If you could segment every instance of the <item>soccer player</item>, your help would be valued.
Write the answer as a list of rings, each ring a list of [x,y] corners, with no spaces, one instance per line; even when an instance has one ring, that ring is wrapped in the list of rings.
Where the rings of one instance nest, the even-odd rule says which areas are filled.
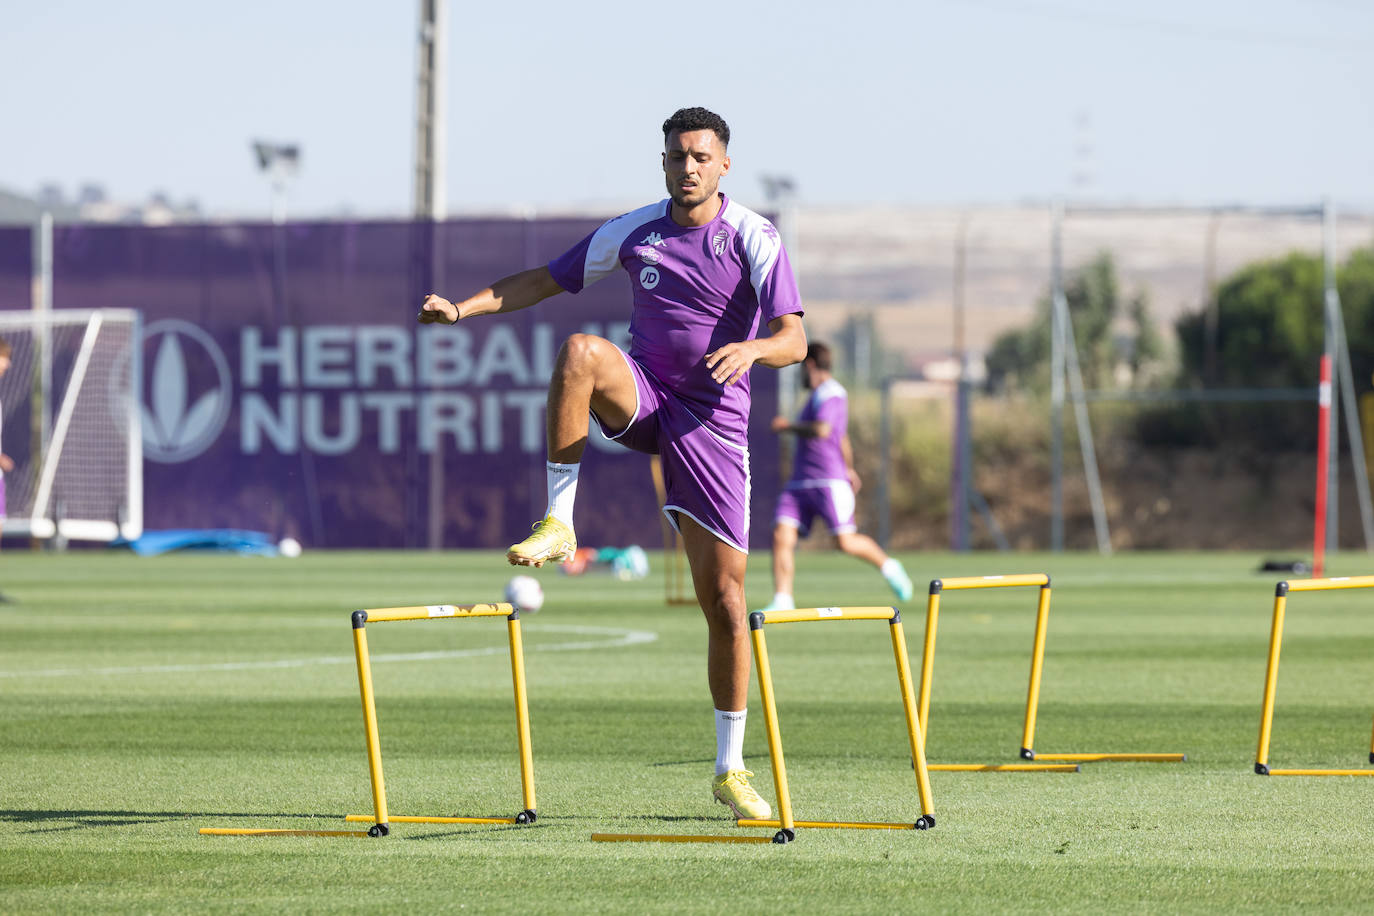
[[[773,572],[776,593],[765,610],[794,608],[795,548],[799,537],[806,537],[815,519],[820,518],[834,535],[839,549],[878,568],[896,596],[904,602],[911,598],[914,586],[899,561],[888,556],[872,538],[858,532],[855,523],[855,494],[861,483],[852,463],[852,450],[848,434],[848,402],[846,389],[832,376],[832,355],[825,343],[810,343],[803,363],[804,385],[812,392],[795,421],[780,416],[771,421],[774,432],[796,434],[797,443],[791,476],[779,498],[773,533]]]
[[[664,121],[662,164],[669,198],[612,219],[549,264],[514,274],[458,303],[430,294],[422,304],[418,321],[446,323],[525,308],[560,292],[575,293],[622,268],[630,275],[633,297],[629,353],[600,337],[575,333],[563,344],[556,361],[547,401],[549,507],[528,538],[510,547],[507,557],[512,565],[535,566],[566,560],[576,552],[572,507],[591,414],[608,437],[636,450],[661,456],[667,496],[663,512],[682,536],[696,595],[708,625],[707,676],[716,711],[717,754],[713,796],[741,817],[769,817],[772,809],[749,784],[742,756],[750,656],[744,588],[749,523],[749,370],[755,364],[775,369],[801,361],[806,349],[800,298],[787,256],[774,227],[764,218],[719,192],[719,182],[730,170],[728,125],[720,116],[703,108],[684,108]],[[578,139],[581,155],[595,154],[593,134]]]
[[[0,524],[6,517],[6,498],[4,474],[13,470],[14,462],[9,456],[0,451]],[[0,338],[0,377],[4,376],[11,367],[12,359],[12,353],[11,346],[7,340]],[[0,408],[0,423],[3,423],[3,410]],[[0,594],[0,601],[5,601],[4,597]]]

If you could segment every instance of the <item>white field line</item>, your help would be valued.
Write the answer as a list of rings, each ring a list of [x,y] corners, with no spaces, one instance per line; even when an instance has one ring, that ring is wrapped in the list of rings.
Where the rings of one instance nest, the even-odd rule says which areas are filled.
[[[322,656],[311,658],[196,664],[128,666],[120,667],[43,669],[24,671],[0,671],[0,678],[67,677],[78,676],[112,676],[167,673],[188,673],[298,668],[329,665],[355,665],[355,656]],[[546,631],[606,637],[602,639],[524,646],[530,652],[580,651],[623,647],[654,642],[659,636],[655,632],[618,628],[541,623],[531,628],[527,623],[523,630]],[[372,662],[410,662],[509,654],[509,646],[405,653],[369,654]]]

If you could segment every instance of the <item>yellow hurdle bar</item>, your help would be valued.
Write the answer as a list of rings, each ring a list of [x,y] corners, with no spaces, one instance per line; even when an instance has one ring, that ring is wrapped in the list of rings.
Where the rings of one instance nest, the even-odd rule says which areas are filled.
[[[935,772],[1042,772],[1075,773],[1080,771],[1080,767],[1076,764],[1070,763],[1041,763],[1037,764],[928,764],[928,770]]]
[[[933,803],[905,640],[899,610],[891,607],[827,607],[753,612],[749,617],[751,635],[767,732],[770,757],[778,799],[778,818],[764,821],[740,820],[739,825],[779,827],[773,842],[784,843],[793,840],[797,826],[816,825],[865,829],[899,829],[890,824],[873,824],[862,822],[797,822],[794,818],[784,758],[769,658],[764,631],[766,624],[813,622],[840,620],[887,620],[895,660],[922,815],[912,823],[899,825],[901,829],[927,829],[935,825]]]
[[[1282,776],[1374,776],[1374,770],[1336,769],[1269,769],[1265,775]]]
[[[892,607],[825,607],[821,608],[806,608],[787,610],[772,610],[756,612],[763,615],[763,624],[811,622],[839,619],[860,620],[893,620],[895,611]]]
[[[252,828],[200,828],[198,832],[202,835],[215,836],[245,836],[249,837],[266,836],[310,836],[333,837],[349,837],[366,838],[370,836],[369,831],[320,830]]]
[[[532,750],[525,673],[523,658],[523,647],[520,618],[513,612],[507,619],[509,652],[511,665],[517,729],[517,750],[519,755],[523,809],[521,813],[533,821],[537,808],[534,784]]]
[[[1051,598],[1051,578],[1046,574],[1016,574],[936,579],[930,582],[919,699],[919,717],[922,734],[928,737],[928,719],[941,594],[945,591],[1013,587],[1038,587],[1039,591],[1020,755],[1025,760],[1089,762],[1124,761],[1180,762],[1187,759],[1183,753],[1078,753],[1038,754],[1033,750]],[[1079,767],[1063,767],[1050,764],[992,765],[932,764],[929,769],[940,771],[1035,772],[1077,772]],[[1371,741],[1371,759],[1374,759],[1374,737]]]
[[[917,830],[926,828],[914,823],[851,822],[827,821],[794,821],[794,827],[819,828],[905,830]],[[781,826],[781,821],[777,819],[755,819],[744,818],[736,820],[737,826],[746,827],[776,828]]]
[[[446,605],[416,606],[370,609],[361,611],[366,615],[366,622],[372,623],[430,619],[482,617],[509,617],[515,610],[513,605],[506,603],[480,603],[468,605]]]
[[[1290,592],[1339,590],[1374,587],[1374,576],[1355,576],[1279,581],[1276,586],[1271,625],[1271,632],[1262,705],[1261,719],[1254,771],[1260,775],[1316,776],[1337,775],[1363,776],[1374,775],[1374,771],[1341,769],[1270,769],[1268,763],[1276,689],[1287,597]],[[1371,733],[1369,762],[1374,765],[1374,733]]]
[[[759,836],[717,835],[672,835],[592,833],[591,840],[595,842],[649,842],[672,843],[725,843],[770,844],[777,842],[773,837]]]
[[[510,824],[523,823],[513,816],[499,817],[434,816],[416,816],[390,815],[389,823],[448,824]],[[356,814],[348,814],[344,820],[352,822],[376,823],[374,815]]]
[[[353,618],[354,623],[353,634],[357,669],[365,730],[365,737],[371,788],[374,805],[374,821],[376,825],[372,830],[374,836],[384,836],[389,830],[385,787],[381,759],[379,735],[370,665],[370,658],[365,625],[366,611],[358,611]]]
[[[1110,761],[1125,762],[1186,762],[1186,755],[1181,753],[1072,753],[1056,754],[1036,752],[1034,760],[1051,761],[1102,762]]]
[[[1292,592],[1303,591],[1336,590],[1374,587],[1374,576],[1358,576],[1354,577],[1342,577],[1320,578],[1287,581],[1287,591]]]
[[[483,603],[467,605],[433,605],[357,610],[351,615],[374,808],[373,815],[347,815],[348,821],[371,821],[374,826],[367,832],[372,836],[386,836],[390,831],[389,822],[419,823],[524,824],[535,822],[537,816],[522,639],[518,609],[508,603]],[[472,618],[479,617],[506,617],[516,714],[517,740],[520,764],[523,810],[510,817],[409,816],[389,818],[366,630],[367,623],[422,620]]]
[[[976,577],[959,577],[939,579],[943,590],[959,590],[1004,587],[1031,586],[1049,587],[1051,578],[1046,574],[1020,574],[1018,575],[996,575]]]

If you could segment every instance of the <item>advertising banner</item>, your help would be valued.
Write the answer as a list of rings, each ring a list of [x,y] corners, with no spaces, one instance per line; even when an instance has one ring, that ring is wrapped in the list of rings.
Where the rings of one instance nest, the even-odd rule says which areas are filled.
[[[0,310],[30,309],[32,305],[32,288],[33,266],[32,241],[33,230],[27,227],[0,227]]]
[[[55,308],[136,308],[142,313],[145,528],[247,528],[297,538],[308,547],[404,547],[503,548],[523,537],[545,508],[545,401],[553,364],[562,341],[576,331],[596,333],[628,348],[630,285],[621,273],[578,294],[556,296],[528,310],[446,326],[417,324],[418,305],[429,291],[460,299],[506,275],[549,261],[596,227],[599,220],[506,220],[439,223],[379,222],[190,225],[165,227],[57,226],[54,239]],[[646,457],[603,439],[594,424],[580,479],[576,519],[580,542],[593,546],[660,545],[658,506]],[[777,373],[761,367],[752,370],[753,545],[767,545],[778,478],[778,445],[767,424],[777,407]]]

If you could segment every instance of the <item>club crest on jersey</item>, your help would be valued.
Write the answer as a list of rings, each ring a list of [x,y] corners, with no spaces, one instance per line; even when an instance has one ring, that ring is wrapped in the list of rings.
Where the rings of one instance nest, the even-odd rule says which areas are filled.
[[[723,255],[726,249],[729,239],[729,235],[726,229],[722,226],[712,239],[713,250],[717,256]]]
[[[634,253],[645,263],[651,265],[657,265],[662,261],[663,255],[660,251],[655,248],[645,246],[635,248]]]
[[[659,233],[655,232],[651,232],[646,238],[642,240],[640,244],[644,245],[661,246],[665,245],[665,241]]]

